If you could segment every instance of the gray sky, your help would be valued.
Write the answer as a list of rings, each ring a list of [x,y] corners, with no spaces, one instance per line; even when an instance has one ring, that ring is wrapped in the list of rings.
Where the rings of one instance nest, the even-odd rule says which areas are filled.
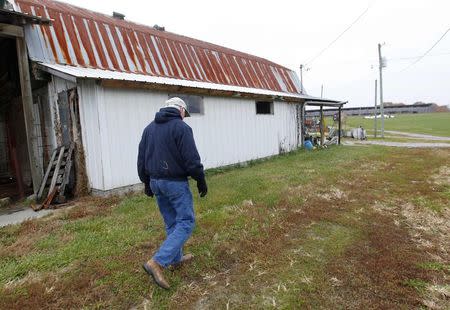
[[[309,94],[319,96],[322,83],[324,87],[324,97],[349,101],[348,106],[374,105],[374,81],[378,76],[378,63],[377,44],[385,42],[382,51],[388,62],[383,74],[384,88],[384,101],[412,103],[419,101],[450,105],[450,31],[444,38],[428,55],[415,65],[402,70],[418,58],[410,58],[423,55],[442,35],[450,26],[450,2],[446,0],[430,0],[426,1],[412,0],[341,0],[289,1],[285,0],[271,1],[261,0],[256,2],[232,0],[224,1],[205,1],[201,0],[179,1],[157,1],[117,0],[103,1],[81,0],[64,0],[76,5],[107,14],[117,11],[126,15],[126,19],[149,25],[160,24],[169,31],[221,45],[266,58],[299,72],[299,64],[308,62],[340,34],[369,6],[367,13],[335,43],[319,57],[307,66],[309,70],[304,73],[304,85]]]

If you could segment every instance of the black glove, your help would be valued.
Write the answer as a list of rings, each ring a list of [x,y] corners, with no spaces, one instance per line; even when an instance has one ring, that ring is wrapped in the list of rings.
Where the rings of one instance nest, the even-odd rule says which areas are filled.
[[[208,190],[205,178],[201,178],[201,179],[197,181],[197,186],[200,196],[200,197],[204,197],[207,193]]]
[[[152,191],[149,183],[145,183],[145,188],[144,192],[147,196],[152,197],[154,196],[154,193]]]

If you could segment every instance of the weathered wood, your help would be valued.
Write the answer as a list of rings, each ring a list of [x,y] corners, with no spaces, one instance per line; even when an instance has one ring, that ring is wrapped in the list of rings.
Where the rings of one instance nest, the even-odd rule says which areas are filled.
[[[38,140],[32,125],[36,123],[33,115],[32,108],[33,103],[28,60],[27,50],[24,38],[16,38],[16,44],[19,68],[19,72],[23,107],[26,133],[27,137],[27,142],[33,187],[34,193],[38,192],[40,183],[42,179],[42,172],[38,164],[38,148],[37,150]]]
[[[59,172],[61,162],[63,158],[64,154],[65,147],[63,145],[59,151],[59,153],[58,160],[56,164],[52,179],[49,189],[48,195],[50,195],[53,191],[55,188]]]
[[[59,188],[59,196],[64,196],[65,188],[69,181],[69,178],[72,166],[72,156],[74,149],[74,143],[71,143],[69,150],[66,156],[66,164],[63,176],[63,179]]]
[[[54,164],[55,156],[56,158],[57,149],[55,149],[52,154],[52,156],[50,160],[45,174],[42,180],[40,188],[37,194],[37,200],[39,201],[41,198],[44,190],[47,183],[47,180]]]
[[[23,38],[24,36],[23,28],[19,26],[8,24],[0,23],[0,36],[15,37],[19,38]]]
[[[43,209],[47,209],[53,200],[56,194],[57,190],[55,187],[49,194],[44,202],[41,206],[41,210],[43,207]]]

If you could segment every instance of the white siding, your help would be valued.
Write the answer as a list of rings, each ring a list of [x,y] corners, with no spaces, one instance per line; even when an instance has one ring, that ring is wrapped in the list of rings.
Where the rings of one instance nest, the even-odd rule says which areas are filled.
[[[168,97],[167,93],[156,92],[145,90],[103,88],[92,83],[79,83],[80,106],[88,174],[93,189],[107,190],[140,183],[137,173],[136,164],[138,145],[143,130]],[[296,147],[297,137],[295,105],[283,102],[274,102],[274,115],[256,115],[255,101],[248,99],[213,97],[204,97],[204,115],[195,115],[184,120],[192,127],[201,158],[206,168],[210,168],[237,163],[278,154],[281,146],[286,152]]]
[[[210,168],[227,165],[278,154],[280,146],[286,151],[294,149],[296,144],[296,131],[295,106],[284,102],[274,102],[274,115],[256,115],[255,100],[214,97],[204,97],[204,115],[195,115],[185,120],[193,129],[200,155],[206,168]]]
[[[95,81],[81,81],[78,86],[79,105],[81,129],[82,129],[82,139],[85,156],[86,168],[90,185],[91,188],[100,189],[104,189],[104,180],[102,160],[102,142],[100,129],[101,129],[99,106],[99,100],[101,91],[99,91],[100,87],[95,84]]]

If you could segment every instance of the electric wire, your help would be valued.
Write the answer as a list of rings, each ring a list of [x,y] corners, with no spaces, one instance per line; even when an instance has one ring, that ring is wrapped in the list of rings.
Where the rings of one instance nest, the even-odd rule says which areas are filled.
[[[333,40],[324,48],[317,54],[305,63],[305,66],[310,64],[314,61],[319,57],[327,50],[336,42],[349,30],[367,13],[371,6],[371,3],[351,24],[343,31]]]
[[[438,40],[422,55],[415,61],[413,62],[409,65],[400,71],[401,72],[402,72],[408,69],[413,66],[419,62],[435,47],[446,35],[450,30],[450,28],[448,28]]]

